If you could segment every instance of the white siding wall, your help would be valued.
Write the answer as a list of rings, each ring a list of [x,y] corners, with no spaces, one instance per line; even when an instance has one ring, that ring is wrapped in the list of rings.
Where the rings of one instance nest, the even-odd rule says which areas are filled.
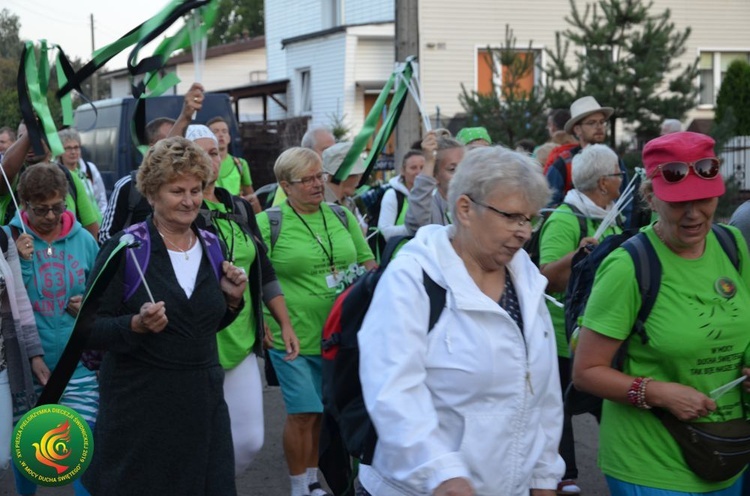
[[[563,18],[569,15],[570,7],[566,0],[528,0],[524,3],[508,0],[475,0],[470,9],[458,8],[453,0],[431,0],[420,3],[420,69],[425,98],[425,106],[432,114],[437,104],[446,118],[463,111],[458,101],[462,83],[469,89],[476,88],[475,63],[477,47],[500,44],[504,39],[505,25],[509,24],[514,31],[518,47],[525,47],[532,41],[534,47],[555,47],[555,31],[561,31],[570,27]],[[714,0],[710,2],[699,2],[692,0],[655,0],[654,10],[661,11],[669,7],[677,29],[693,28],[686,53],[676,61],[684,65],[692,62],[697,55],[699,48],[733,48],[750,49],[750,38],[747,34],[747,27],[750,23],[750,1],[730,0]],[[575,0],[582,9],[587,0]],[[428,49],[428,43],[435,46]]]
[[[382,39],[362,39],[350,35],[350,44],[356,49],[350,56],[351,64],[354,68],[354,81],[350,84],[354,94],[352,109],[347,111],[347,122],[352,128],[352,137],[356,135],[362,127],[365,118],[364,91],[356,86],[356,81],[387,81],[393,71],[395,51],[392,34],[390,38]],[[390,25],[392,33],[393,25]]]
[[[395,9],[394,0],[345,0],[345,13],[346,25],[390,21],[394,21]]]
[[[288,93],[289,115],[295,115],[295,102],[298,80],[298,70],[308,68],[311,72],[312,110],[312,125],[330,125],[330,114],[341,113],[346,104],[344,82],[346,55],[346,36],[343,32],[329,36],[297,43],[287,46],[286,51],[287,69],[286,73],[291,81]]]
[[[281,42],[284,39],[314,32],[322,29],[321,18],[321,0],[265,0],[264,4],[265,28],[267,54],[268,80],[283,79],[287,77],[286,51],[282,49]]]
[[[202,82],[207,91],[230,88],[265,81],[266,61],[266,50],[261,48],[208,59],[204,62]],[[178,75],[181,80],[177,87],[178,93],[183,93],[188,90],[194,79],[194,66],[192,61],[178,66]],[[251,80],[251,72],[253,75]]]

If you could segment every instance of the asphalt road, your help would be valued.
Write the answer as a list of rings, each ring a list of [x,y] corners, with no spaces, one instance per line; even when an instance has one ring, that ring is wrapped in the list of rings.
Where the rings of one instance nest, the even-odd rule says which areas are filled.
[[[264,405],[266,433],[264,446],[251,467],[237,478],[238,496],[288,496],[291,492],[282,448],[281,437],[285,414],[282,398],[278,387],[265,387],[264,392]],[[596,453],[598,438],[598,427],[593,417],[589,415],[574,417],[574,429],[576,437],[577,458],[580,475],[579,482],[583,496],[609,496],[603,476],[596,466]],[[55,488],[39,487],[38,496],[74,496],[71,486]],[[12,476],[8,474],[0,480],[0,496],[15,496]]]

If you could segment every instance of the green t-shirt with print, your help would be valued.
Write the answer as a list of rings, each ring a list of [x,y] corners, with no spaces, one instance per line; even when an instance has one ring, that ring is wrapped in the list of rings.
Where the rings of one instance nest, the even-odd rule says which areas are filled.
[[[349,210],[344,209],[348,220],[348,230],[326,202],[322,204],[319,213],[297,215],[287,202],[280,206],[282,216],[280,233],[275,245],[271,247],[269,219],[265,211],[257,215],[258,224],[279,282],[283,291],[293,327],[300,341],[300,353],[307,355],[320,355],[322,330],[337,294],[337,287],[330,284],[332,273],[329,260],[332,248],[334,264],[340,277],[355,270],[358,264],[375,259],[354,216]],[[266,307],[264,313],[274,338],[274,348],[284,350],[278,324],[270,318],[270,313]]]
[[[557,261],[578,248],[581,238],[579,221],[574,213],[568,205],[562,204],[554,211],[544,223],[540,235],[540,265]],[[566,358],[570,357],[568,342],[565,330],[565,311],[548,300],[546,303],[550,313],[555,331],[558,356]],[[586,219],[587,227],[587,232],[584,237],[593,236],[600,224],[601,220]],[[623,231],[616,225],[607,229],[602,238],[619,233]],[[560,292],[549,294],[561,303],[565,302],[565,292]]]
[[[217,335],[217,339],[220,363],[225,370],[232,369],[241,363],[252,351],[256,341],[255,328],[254,306],[251,300],[250,285],[248,283],[243,295],[245,303],[237,318],[227,327],[221,330]],[[243,230],[238,223],[215,217],[212,222],[216,228],[218,237],[222,240],[227,249],[227,256],[237,266],[245,269],[249,275],[257,254],[256,250],[251,238]],[[217,202],[204,201],[210,210],[226,213],[227,209],[223,203]]]
[[[653,308],[645,324],[649,340],[645,345],[638,339],[630,339],[624,369],[627,375],[651,377],[655,380],[685,384],[706,394],[740,376],[744,353],[750,344],[747,324],[750,320],[750,271],[747,267],[748,253],[746,244],[738,230],[732,228],[740,251],[741,275],[737,272],[712,232],[707,235],[704,254],[698,259],[684,259],[660,243],[651,226],[643,229],[655,248],[662,267],[661,286]],[[605,400],[599,438],[599,463],[604,474],[627,482],[657,488],[696,493],[716,491],[730,486],[733,480],[713,484],[697,477],[685,464],[678,446],[656,417],[649,411]],[[599,267],[581,325],[604,335],[623,341],[628,337],[641,304],[632,258],[624,249],[616,249]],[[742,417],[741,388],[737,387],[717,400],[717,410],[700,421],[721,421]]]
[[[240,195],[242,186],[252,186],[252,181],[249,166],[246,160],[242,158],[237,158],[229,154],[222,160],[220,167],[219,176],[216,182],[216,186],[226,189],[233,195]],[[242,171],[240,174],[240,167]]]

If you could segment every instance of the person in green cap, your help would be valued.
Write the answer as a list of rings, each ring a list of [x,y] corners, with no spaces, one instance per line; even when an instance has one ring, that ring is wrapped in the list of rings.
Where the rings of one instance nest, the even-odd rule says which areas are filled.
[[[472,127],[470,128],[464,128],[460,130],[456,136],[456,139],[469,149],[482,146],[491,146],[492,141],[486,128],[482,127]]]

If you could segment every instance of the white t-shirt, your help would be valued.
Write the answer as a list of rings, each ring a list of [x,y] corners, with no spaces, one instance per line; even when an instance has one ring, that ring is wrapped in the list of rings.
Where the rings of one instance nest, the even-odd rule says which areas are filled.
[[[203,250],[200,242],[197,239],[193,246],[185,252],[179,251],[168,250],[174,271],[179,284],[185,292],[188,298],[190,298],[194,290]]]

